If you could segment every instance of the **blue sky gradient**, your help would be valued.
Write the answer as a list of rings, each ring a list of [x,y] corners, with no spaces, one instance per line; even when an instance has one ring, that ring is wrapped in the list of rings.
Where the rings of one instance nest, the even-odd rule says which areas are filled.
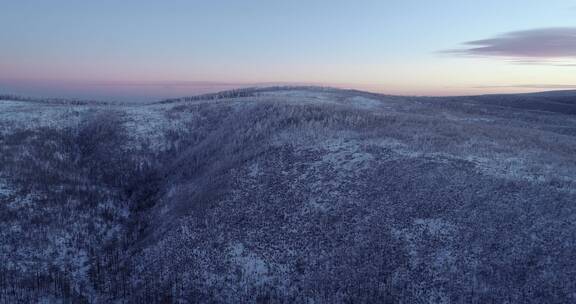
[[[146,92],[155,96],[185,94],[200,82],[246,85],[261,83],[306,83],[342,86],[396,94],[423,95],[471,94],[498,91],[527,91],[527,87],[572,85],[576,84],[575,56],[571,44],[576,23],[576,1],[558,0],[459,1],[455,0],[423,1],[408,0],[400,1],[302,1],[226,0],[204,1],[84,1],[56,0],[52,1],[0,0],[0,90],[39,94],[50,90],[50,94],[92,94],[104,96],[129,93],[139,87],[147,87]],[[553,55],[535,60],[529,56],[502,51],[506,56],[472,52],[467,42],[495,39],[505,34],[544,29],[547,35],[555,35],[557,28],[568,29],[567,35],[559,37],[567,45]],[[550,38],[525,35],[516,40],[526,44],[528,48]]]

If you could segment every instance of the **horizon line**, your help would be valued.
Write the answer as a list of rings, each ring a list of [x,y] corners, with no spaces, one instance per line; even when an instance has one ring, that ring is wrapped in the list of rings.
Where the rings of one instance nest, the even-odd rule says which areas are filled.
[[[161,102],[169,100],[175,100],[193,97],[198,97],[214,95],[227,92],[232,92],[236,90],[249,89],[268,89],[277,88],[286,90],[295,89],[313,89],[311,88],[323,89],[340,90],[344,91],[349,90],[386,96],[403,97],[435,97],[439,98],[446,97],[469,97],[495,95],[516,95],[533,94],[557,92],[576,92],[576,85],[566,89],[561,88],[535,91],[529,92],[507,93],[466,94],[458,95],[420,95],[398,94],[389,94],[382,92],[378,92],[353,88],[343,88],[321,85],[272,85],[260,87],[255,86],[251,87],[239,87],[230,89],[226,89],[207,93],[203,93],[188,95],[184,95],[177,97],[173,97],[159,98],[158,100],[146,103],[152,103]],[[40,101],[44,100],[65,101],[96,102],[108,103],[117,102],[123,103],[119,101],[108,101],[90,98],[72,97],[41,97],[22,94],[18,94],[4,93],[0,91],[0,101],[12,98],[18,101]],[[500,88],[505,88],[510,86],[493,86]]]

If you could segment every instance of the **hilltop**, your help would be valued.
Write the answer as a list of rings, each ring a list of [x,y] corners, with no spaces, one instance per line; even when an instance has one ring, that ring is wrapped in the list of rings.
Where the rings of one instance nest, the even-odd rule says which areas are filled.
[[[279,87],[236,90],[138,105],[32,100],[0,99],[0,261],[0,303],[64,300],[97,303],[120,301],[131,303],[179,302],[254,303],[459,303],[463,302],[564,303],[575,301],[576,217],[576,91],[527,94],[447,97],[406,97],[318,87]]]

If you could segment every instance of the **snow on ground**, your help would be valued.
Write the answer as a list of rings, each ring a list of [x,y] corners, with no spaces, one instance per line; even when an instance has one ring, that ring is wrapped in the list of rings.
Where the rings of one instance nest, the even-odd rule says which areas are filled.
[[[22,196],[17,199],[12,200],[7,206],[8,207],[14,210],[25,208],[29,208],[34,206],[35,196],[34,194],[28,193],[24,196]]]
[[[523,156],[502,154],[495,157],[490,158],[473,155],[468,156],[463,159],[474,163],[478,171],[491,176],[513,180],[522,180],[534,183],[541,183],[550,182],[552,178],[558,181],[570,183],[576,186],[576,181],[571,173],[575,168],[565,167],[567,166],[560,167],[542,164],[534,162],[528,154]],[[576,193],[576,189],[567,191],[572,193]]]
[[[321,163],[330,163],[337,171],[344,170],[348,171],[366,169],[370,161],[374,160],[374,156],[370,153],[366,152],[361,149],[362,142],[355,140],[347,140],[343,138],[334,138],[325,141],[319,146],[327,152],[323,157]]]
[[[391,230],[398,239],[403,239],[406,243],[411,264],[415,267],[421,263],[429,263],[430,261],[422,259],[422,250],[423,240],[435,239],[438,243],[451,241],[457,232],[457,227],[454,225],[442,219],[414,219],[411,227]],[[448,246],[436,252],[433,261],[437,264],[447,264],[448,267],[455,262],[454,255],[451,248]]]
[[[268,276],[268,267],[266,262],[255,254],[251,252],[241,243],[237,243],[230,247],[229,253],[232,262],[238,266],[242,270],[243,274],[253,280],[258,284],[263,284],[270,280]]]
[[[381,137],[383,138],[372,139],[366,142],[369,144],[373,144],[380,147],[390,149],[397,154],[403,157],[407,158],[411,158],[420,157],[424,155],[424,153],[410,149],[409,145],[406,144],[399,140],[389,137]]]
[[[327,104],[349,106],[360,109],[367,110],[375,110],[390,109],[390,107],[385,105],[381,100],[379,100],[362,96],[356,96],[348,97],[340,93],[328,91],[293,90],[295,91],[288,91],[266,92],[259,95],[262,97],[271,97],[280,99],[284,102],[292,103]]]
[[[124,108],[127,117],[127,121],[124,124],[135,143],[149,143],[153,150],[162,150],[166,148],[165,132],[171,129],[179,129],[183,127],[185,119],[172,119],[166,115],[167,108],[173,105],[161,105],[133,106]]]
[[[260,94],[260,96],[265,97],[274,97],[290,103],[311,102],[325,104],[323,103],[336,104],[336,99],[333,93],[327,92],[314,91],[306,90],[292,90],[288,91],[283,91],[265,92]]]
[[[444,236],[448,237],[452,235],[455,231],[456,227],[442,219],[426,218],[424,219],[415,219],[413,222],[414,225],[418,226],[420,230],[425,230],[429,233],[434,236]]]
[[[383,106],[382,102],[378,100],[364,97],[362,96],[355,96],[347,100],[352,105],[358,108],[366,110],[374,110],[381,109]]]
[[[81,117],[81,113],[89,109],[88,107],[82,106],[61,105],[14,101],[8,101],[2,100],[0,103],[0,120],[2,124],[0,128],[2,128],[1,132],[4,133],[15,128],[30,129],[40,127],[63,128],[80,121]]]
[[[13,189],[8,185],[6,181],[1,178],[0,179],[0,199],[10,196],[13,192]]]
[[[459,122],[480,123],[491,123],[495,121],[495,119],[491,118],[478,116],[476,117],[470,117],[470,115],[466,116],[456,115],[453,113],[443,112],[442,115],[445,118],[449,120]]]

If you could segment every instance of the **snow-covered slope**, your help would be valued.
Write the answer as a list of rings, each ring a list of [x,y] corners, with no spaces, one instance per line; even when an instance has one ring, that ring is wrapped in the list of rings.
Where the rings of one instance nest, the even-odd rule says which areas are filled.
[[[172,100],[146,105],[122,105],[51,103],[0,100],[0,303],[70,300],[97,303],[120,301],[132,303],[176,302],[349,303],[460,303],[464,302],[565,303],[576,301],[574,290],[576,227],[576,117],[571,109],[575,95],[563,94],[552,102],[547,94],[436,98],[398,97],[355,91],[305,87],[250,89]]]

